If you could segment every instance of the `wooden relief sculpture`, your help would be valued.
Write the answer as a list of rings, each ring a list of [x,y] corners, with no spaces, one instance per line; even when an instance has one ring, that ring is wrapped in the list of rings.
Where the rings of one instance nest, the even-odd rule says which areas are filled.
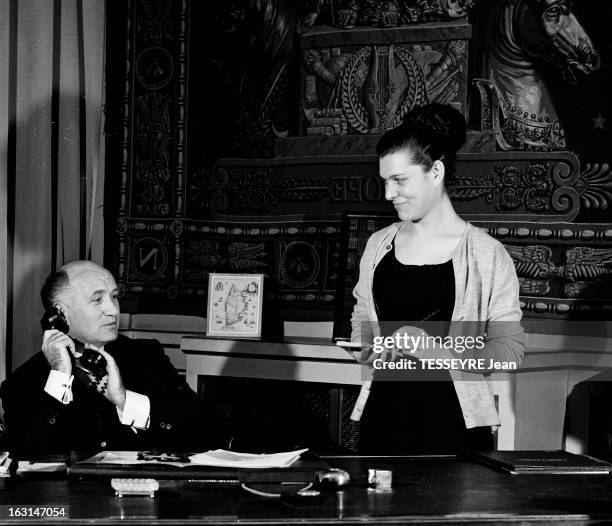
[[[473,4],[473,0],[340,0],[336,2],[332,0],[330,4],[332,12],[332,24],[341,28],[351,28],[358,25],[387,28],[401,25],[459,18],[467,15]]]
[[[549,87],[545,85],[541,69],[544,64],[552,65],[564,81],[573,84],[581,77],[589,75],[599,68],[599,57],[589,37],[573,13],[570,0],[487,0],[480,5],[488,11],[479,30],[484,35],[483,60],[481,75],[485,80],[476,80],[478,89],[490,116],[490,124],[497,133],[498,144],[502,149],[553,150],[566,150],[565,134],[554,106]]]
[[[305,82],[305,95],[304,114],[308,117],[306,135],[329,135],[382,133],[400,124],[405,114],[415,106],[429,102],[452,103],[458,98],[460,80],[466,53],[466,42],[462,40],[451,40],[442,48],[435,49],[431,46],[414,47],[409,45],[374,45],[338,53],[334,50],[325,51],[330,58],[325,59],[321,50],[309,49],[304,54],[304,66],[307,73],[315,82]]]

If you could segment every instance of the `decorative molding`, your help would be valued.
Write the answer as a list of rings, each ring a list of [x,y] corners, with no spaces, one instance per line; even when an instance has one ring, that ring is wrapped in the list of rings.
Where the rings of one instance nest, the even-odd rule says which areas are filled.
[[[174,121],[175,131],[175,175],[176,179],[174,187],[175,195],[175,217],[185,217],[185,203],[186,169],[187,163],[186,140],[186,125],[187,115],[186,110],[188,93],[187,88],[187,76],[186,65],[188,61],[188,44],[189,30],[188,5],[187,0],[181,0],[181,6],[179,14],[179,27],[176,53],[178,66],[177,70],[175,100],[175,117]]]
[[[592,164],[586,164],[580,174],[577,187],[580,197],[582,205],[585,209],[606,210],[612,205],[612,169],[608,163],[594,163]]]
[[[139,0],[139,3],[145,14],[138,19],[137,30],[140,38],[146,43],[159,45],[172,40],[172,0],[150,1],[152,0]]]
[[[127,0],[127,14],[126,19],[124,68],[123,81],[124,87],[122,101],[123,109],[121,145],[122,152],[120,169],[121,173],[121,178],[119,192],[119,200],[118,215],[123,216],[129,215],[130,194],[129,189],[130,185],[131,167],[131,137],[130,133],[133,108],[133,80],[132,71],[134,31],[133,29],[134,15],[134,9],[133,0]]]
[[[526,222],[510,223],[506,221],[483,222],[477,221],[473,223],[486,230],[489,234],[505,243],[518,241],[531,243],[535,242],[548,241],[558,244],[569,244],[573,246],[578,241],[582,244],[596,245],[603,243],[612,243],[612,224],[606,223],[552,223]]]
[[[347,209],[389,210],[389,205],[384,198],[384,189],[378,173],[378,160],[376,156],[319,156],[271,159],[222,159],[217,162],[208,180],[199,183],[202,189],[210,187],[208,207],[213,217],[231,219],[239,216],[245,220],[255,220],[264,215],[321,215],[338,214]],[[472,221],[498,221],[502,212],[506,221],[570,221],[576,217],[580,209],[580,197],[576,188],[580,174],[578,158],[570,152],[532,153],[492,152],[479,154],[458,154],[456,176],[448,182],[447,188],[458,213]]]
[[[171,210],[171,205],[168,199],[167,192],[170,181],[170,156],[169,147],[171,134],[168,96],[160,93],[150,92],[136,98],[136,134],[133,139],[136,146],[134,180],[137,191],[135,209],[136,215],[151,217],[160,217],[168,216]]]
[[[367,0],[359,2],[355,0],[339,0],[336,7],[333,21],[334,25],[340,28],[353,28],[355,25],[386,28],[394,27],[404,24],[420,24],[440,20],[446,20],[467,17],[474,5],[473,0],[421,0],[417,2],[401,2],[397,0]]]

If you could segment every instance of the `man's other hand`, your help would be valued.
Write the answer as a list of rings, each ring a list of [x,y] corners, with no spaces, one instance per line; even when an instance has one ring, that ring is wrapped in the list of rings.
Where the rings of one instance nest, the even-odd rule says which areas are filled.
[[[106,359],[107,381],[106,389],[102,392],[103,396],[122,411],[124,409],[126,397],[125,389],[119,369],[113,357],[107,352],[103,350],[95,350],[98,352]]]
[[[51,369],[70,375],[72,374],[72,367],[71,354],[76,357],[77,353],[74,341],[67,335],[56,329],[44,331],[43,336],[42,351]]]

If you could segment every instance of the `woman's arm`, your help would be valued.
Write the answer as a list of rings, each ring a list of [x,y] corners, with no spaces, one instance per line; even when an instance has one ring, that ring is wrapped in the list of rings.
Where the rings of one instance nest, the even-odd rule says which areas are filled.
[[[494,267],[495,271],[491,281],[492,285],[487,319],[485,348],[478,351],[478,356],[487,359],[503,362],[515,362],[518,369],[523,360],[525,347],[525,335],[521,324],[522,312],[520,308],[519,295],[520,288],[513,261],[501,243],[496,248],[494,255]]]

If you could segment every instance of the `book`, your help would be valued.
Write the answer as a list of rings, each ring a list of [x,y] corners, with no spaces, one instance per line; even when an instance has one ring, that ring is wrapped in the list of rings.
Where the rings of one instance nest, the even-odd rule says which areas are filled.
[[[481,451],[474,453],[474,460],[513,474],[609,474],[612,470],[612,464],[597,458],[586,455],[573,454],[562,450],[528,450],[524,451]]]

